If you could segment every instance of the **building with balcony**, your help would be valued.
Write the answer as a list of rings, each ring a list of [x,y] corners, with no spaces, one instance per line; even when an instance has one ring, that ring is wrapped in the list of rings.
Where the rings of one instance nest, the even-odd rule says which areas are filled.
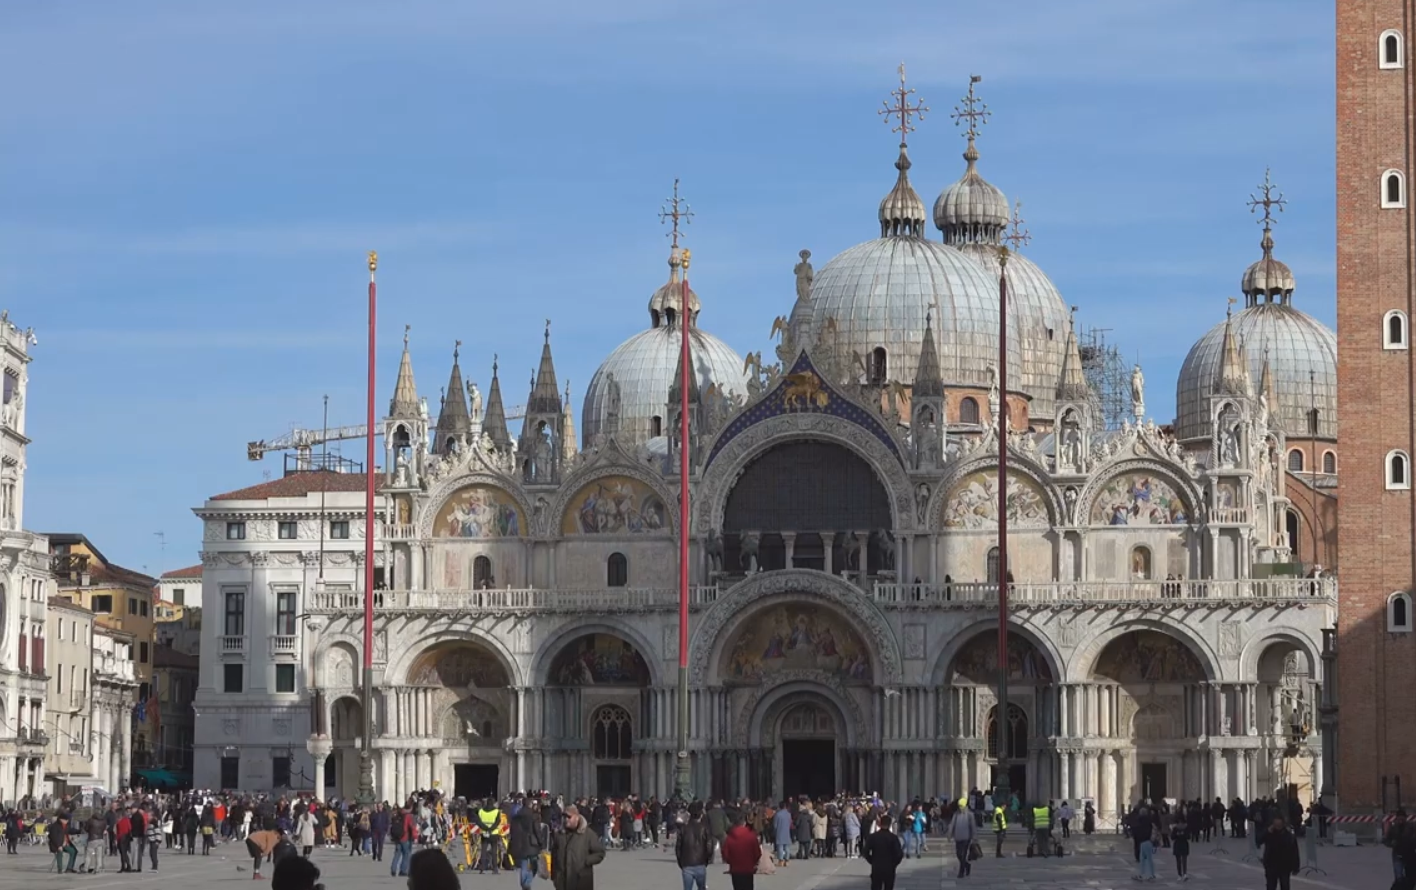
[[[0,314],[0,430],[0,652],[0,801],[6,804],[43,795],[45,747],[43,739],[47,693],[44,650],[48,600],[54,589],[45,537],[24,530],[24,509],[26,457],[30,440],[26,434],[29,350],[36,342],[32,329],[19,329],[4,312]]]
[[[112,563],[85,535],[73,533],[50,533],[51,566],[61,595],[93,612],[97,625],[123,633],[132,639],[131,653],[138,690],[134,703],[132,737],[132,763],[143,768],[151,765],[156,719],[146,706],[152,697],[151,686],[156,623],[154,590],[158,587],[157,578]],[[120,787],[128,785],[126,778]]]
[[[1184,438],[1146,418],[1139,367],[1130,383],[1131,420],[1104,428],[1064,307],[1035,265],[998,261],[1008,205],[980,177],[971,132],[967,172],[934,207],[945,243],[930,241],[902,146],[894,186],[878,209],[881,237],[844,252],[817,273],[802,252],[791,313],[778,318],[776,364],[754,352],[741,373],[699,326],[708,302],[689,291],[677,250],[666,283],[649,298],[651,327],[611,353],[587,387],[577,450],[568,396],[557,382],[549,327],[524,409],[507,411],[495,360],[487,394],[466,389],[457,349],[435,429],[418,394],[406,339],[384,427],[374,517],[365,515],[363,475],[305,471],[209,498],[201,507],[204,612],[194,784],[254,790],[293,786],[352,796],[366,730],[378,796],[393,801],[434,784],[466,797],[531,788],[600,795],[672,793],[679,707],[686,707],[691,790],[700,795],[770,798],[853,789],[896,799],[986,787],[1005,776],[1025,798],[1093,798],[1106,824],[1137,798],[1250,797],[1319,787],[1324,740],[1312,719],[1323,681],[1322,635],[1335,622],[1336,582],[1302,575],[1288,530],[1285,425],[1299,402],[1276,354],[1255,365],[1229,318],[1183,381]],[[999,275],[1021,268],[1028,296],[1010,307],[1014,379],[997,371]],[[680,568],[689,575],[689,631],[683,652],[677,618]],[[1010,643],[1000,659],[996,616],[1006,594]],[[687,658],[689,702],[677,700],[679,656]],[[374,612],[371,645],[364,646],[364,605]],[[686,376],[677,347],[687,335],[692,344]]]
[[[133,654],[138,642],[132,634],[112,627],[96,619],[93,638],[93,698],[90,722],[89,747],[95,783],[110,794],[130,786],[134,771],[134,740],[136,727],[145,722],[134,719],[139,704],[140,684]]]

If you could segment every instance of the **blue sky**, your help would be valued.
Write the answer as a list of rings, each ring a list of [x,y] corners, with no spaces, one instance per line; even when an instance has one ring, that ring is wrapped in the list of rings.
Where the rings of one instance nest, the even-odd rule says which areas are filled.
[[[1174,377],[1188,347],[1221,317],[1261,237],[1245,204],[1269,165],[1290,203],[1275,238],[1299,279],[1296,306],[1334,323],[1333,4],[1314,0],[1016,0],[1010,3],[675,0],[524,0],[518,3],[334,0],[226,3],[9,1],[0,10],[0,304],[39,337],[31,370],[27,527],[87,533],[113,560],[154,573],[196,562],[201,530],[189,511],[207,496],[280,474],[279,456],[248,464],[245,442],[320,423],[321,395],[330,395],[332,423],[362,420],[366,250],[380,252],[380,405],[387,406],[404,323],[411,324],[419,391],[436,406],[455,338],[463,339],[463,372],[485,386],[498,352],[510,401],[522,401],[548,316],[560,375],[578,397],[600,359],[647,323],[646,299],[664,279],[667,245],[656,215],[676,176],[697,215],[689,234],[704,325],[741,351],[764,348],[772,318],[790,309],[797,250],[810,247],[817,263],[876,234],[875,206],[894,180],[895,139],[875,115],[902,59],[930,113],[911,138],[912,180],[927,202],[961,174],[963,141],[947,116],[976,72],[993,116],[980,141],[983,174],[1023,205],[1034,240],[1027,251],[1082,314],[1146,367],[1149,409],[1160,420],[1173,417]]]

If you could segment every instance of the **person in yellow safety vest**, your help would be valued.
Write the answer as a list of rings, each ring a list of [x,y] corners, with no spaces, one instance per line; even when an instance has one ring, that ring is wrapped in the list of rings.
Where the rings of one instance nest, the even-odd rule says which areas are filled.
[[[1036,854],[1045,857],[1049,856],[1051,821],[1051,813],[1048,806],[1036,803],[1033,809],[1033,826]]]
[[[1007,825],[1007,820],[1005,808],[1000,804],[995,806],[993,817],[993,827],[996,838],[996,847],[995,854],[996,858],[1003,858],[1003,846],[1006,835]]]
[[[502,835],[498,830],[504,822],[504,817],[494,802],[489,800],[490,806],[480,806],[476,813],[476,819],[482,837],[481,854],[478,864],[478,873],[482,874],[490,867],[494,874],[499,874],[502,862]]]

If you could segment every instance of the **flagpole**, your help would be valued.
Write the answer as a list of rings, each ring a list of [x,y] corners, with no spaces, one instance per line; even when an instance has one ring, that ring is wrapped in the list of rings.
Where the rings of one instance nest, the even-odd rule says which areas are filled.
[[[993,800],[1008,802],[1010,791],[1008,752],[1009,661],[1008,654],[1008,512],[1007,493],[1008,435],[1007,422],[1009,414],[1007,399],[1008,385],[1007,344],[1007,287],[1006,268],[1010,252],[1002,246],[999,253],[1000,271],[999,294],[999,411],[996,419],[999,457],[998,468],[998,630],[997,638],[998,696],[995,717],[996,761],[999,767]]]
[[[375,470],[374,463],[376,359],[376,283],[377,253],[372,251],[368,255],[369,280],[368,297],[367,412],[365,503],[364,584],[362,699],[363,723],[359,765],[358,802],[371,806],[375,799],[371,745],[373,725],[373,603]]]
[[[691,317],[689,279],[690,250],[684,249],[680,257],[683,273],[678,317],[681,330],[680,427],[679,431],[680,485],[679,538],[678,695],[677,754],[675,776],[675,796],[681,800],[689,800],[691,791],[688,752],[689,693],[688,687],[689,617],[690,448],[689,398],[690,376],[690,341],[689,332]]]

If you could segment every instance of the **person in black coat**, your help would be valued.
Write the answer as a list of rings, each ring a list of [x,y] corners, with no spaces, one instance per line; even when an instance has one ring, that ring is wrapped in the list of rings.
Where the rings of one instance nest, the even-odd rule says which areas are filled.
[[[509,835],[508,839],[509,855],[518,867],[521,890],[530,890],[537,874],[537,865],[536,860],[543,848],[539,814],[535,802],[524,801],[518,801],[514,813],[509,820]]]
[[[903,846],[898,836],[890,830],[891,818],[888,814],[880,814],[878,824],[878,829],[865,840],[863,847],[863,857],[871,866],[871,890],[893,890],[897,868],[904,858]]]
[[[1280,817],[1275,817],[1266,832],[1256,832],[1255,843],[1261,850],[1267,890],[1290,890],[1290,878],[1299,872],[1301,863],[1296,838],[1287,830],[1284,820]]]

